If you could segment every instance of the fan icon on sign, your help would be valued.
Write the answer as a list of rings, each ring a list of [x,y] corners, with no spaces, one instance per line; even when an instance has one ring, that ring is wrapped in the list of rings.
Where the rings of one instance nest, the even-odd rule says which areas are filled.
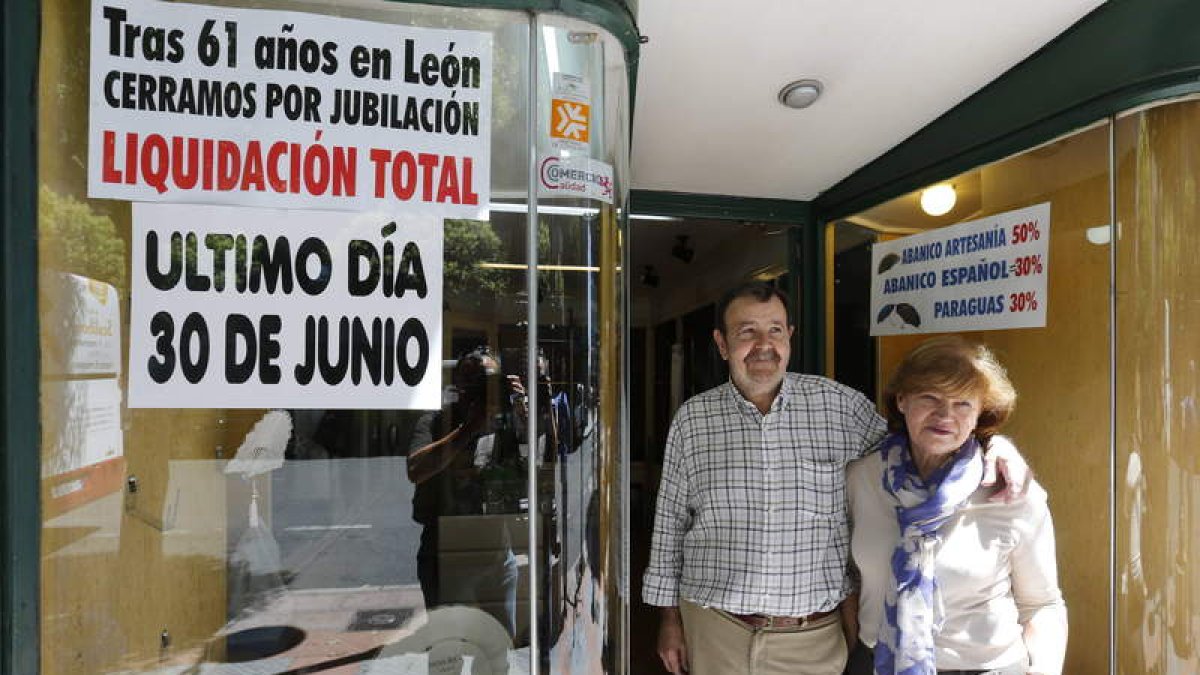
[[[889,253],[880,260],[877,271],[877,274],[881,274],[892,268],[894,266],[901,260],[900,256],[894,253]]]

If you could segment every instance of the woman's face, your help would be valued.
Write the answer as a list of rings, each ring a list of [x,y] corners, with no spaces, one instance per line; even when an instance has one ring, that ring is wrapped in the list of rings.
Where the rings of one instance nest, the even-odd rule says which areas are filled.
[[[903,415],[912,447],[927,454],[944,455],[953,453],[964,444],[976,427],[981,408],[981,400],[978,395],[962,396],[952,396],[938,391],[924,391],[897,396],[897,407]]]

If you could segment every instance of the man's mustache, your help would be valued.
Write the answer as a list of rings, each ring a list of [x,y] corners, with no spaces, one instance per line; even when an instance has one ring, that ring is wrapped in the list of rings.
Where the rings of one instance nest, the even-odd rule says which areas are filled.
[[[775,350],[759,350],[750,353],[745,359],[746,362],[761,361],[778,361],[780,357]]]

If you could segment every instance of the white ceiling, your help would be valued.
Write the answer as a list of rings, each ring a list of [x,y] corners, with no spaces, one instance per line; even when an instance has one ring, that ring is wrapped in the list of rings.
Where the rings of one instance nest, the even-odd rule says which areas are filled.
[[[932,121],[1039,48],[1098,5],[1103,0],[909,0],[762,0],[743,2],[724,0],[639,0],[638,27],[650,40],[642,46],[633,134],[632,183],[633,188],[736,196],[810,200]],[[807,110],[790,110],[775,101],[779,90],[785,83],[802,78],[818,78],[825,86],[823,97]]]

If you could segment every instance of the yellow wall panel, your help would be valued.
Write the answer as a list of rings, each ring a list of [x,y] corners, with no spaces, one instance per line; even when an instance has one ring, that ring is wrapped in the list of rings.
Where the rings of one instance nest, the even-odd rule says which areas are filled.
[[[1200,286],[1200,196],[1197,192],[1200,162],[1196,152],[1200,138],[1200,103],[1193,101],[1163,106],[1122,119],[1117,123],[1117,204],[1120,233],[1117,249],[1117,473],[1118,645],[1119,673],[1200,673],[1200,417],[1200,302],[1196,294]]]
[[[1108,307],[1109,247],[1088,242],[1086,231],[1108,223],[1107,128],[1099,128],[1071,137],[1068,142],[1031,155],[1023,155],[981,169],[981,209],[966,219],[973,219],[1049,201],[1051,205],[1047,322],[1046,328],[972,332],[964,336],[991,346],[1006,367],[1019,395],[1016,412],[1003,432],[1013,439],[1048,492],[1057,535],[1060,581],[1068,607],[1070,623],[1066,673],[1104,673],[1108,668],[1107,639],[1109,607],[1108,505],[1109,501],[1109,328]],[[928,335],[879,338],[880,391],[901,357]]]

